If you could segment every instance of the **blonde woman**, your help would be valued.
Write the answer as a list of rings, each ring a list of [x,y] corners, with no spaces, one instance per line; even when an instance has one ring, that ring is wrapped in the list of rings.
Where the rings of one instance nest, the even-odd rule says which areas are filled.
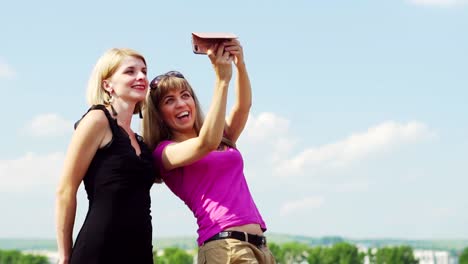
[[[83,264],[104,263],[152,263],[152,232],[149,191],[155,179],[151,153],[140,136],[133,132],[131,128],[132,114],[139,113],[147,91],[148,84],[146,62],[143,56],[134,50],[114,48],[106,52],[97,62],[91,75],[88,86],[88,102],[91,106],[87,113],[75,124],[75,130],[65,158],[62,175],[58,186],[56,202],[56,225],[59,263]],[[89,206],[85,221],[73,246],[72,237],[76,208],[76,192],[82,181],[88,196]]]

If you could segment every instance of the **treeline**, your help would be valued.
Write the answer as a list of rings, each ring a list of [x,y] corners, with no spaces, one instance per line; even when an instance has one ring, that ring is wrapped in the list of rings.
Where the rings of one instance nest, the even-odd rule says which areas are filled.
[[[331,246],[310,246],[295,242],[281,244],[269,243],[269,247],[275,257],[278,264],[308,263],[313,264],[363,264],[366,258],[370,264],[417,264],[419,261],[414,257],[413,250],[410,246],[397,246],[383,247],[376,250],[370,250],[361,253],[355,245],[344,242],[337,243]],[[154,252],[153,259],[155,264],[170,264],[174,263],[183,264],[194,264],[195,252],[193,254],[188,251],[174,247],[168,247],[158,253]],[[24,254],[16,250],[0,250],[0,264],[49,264],[47,257],[28,254]],[[466,248],[459,254],[459,264],[468,264],[468,248]]]
[[[269,247],[275,257],[278,264],[308,263],[309,264],[362,264],[366,262],[372,264],[416,264],[420,262],[414,256],[412,247],[408,246],[393,246],[383,247],[376,249],[370,249],[365,252],[360,252],[358,248],[354,245],[349,243],[343,242],[336,243],[330,246],[309,246],[305,244],[294,242],[279,244],[269,242]],[[169,264],[173,263],[186,264],[196,263],[193,260],[195,256],[182,249],[173,247],[169,247],[159,254],[154,253],[154,263],[159,264]],[[459,264],[468,264],[468,248],[465,248],[459,256]]]
[[[24,254],[17,250],[0,250],[0,264],[49,264],[48,258],[44,256],[40,256],[29,254]]]
[[[412,248],[408,246],[384,247],[374,251],[370,249],[366,252],[359,252],[358,248],[355,245],[344,242],[337,243],[331,246],[322,246],[310,247],[307,245],[294,242],[282,244],[281,246],[274,243],[269,244],[270,249],[275,257],[277,262],[281,264],[298,263],[302,263],[306,262],[310,264],[334,264],[338,263],[343,264],[363,264],[366,256],[370,264],[417,264],[418,260],[414,256]]]
[[[158,254],[157,251],[153,252],[153,263],[158,264],[170,264],[174,263],[183,264],[189,264],[196,263],[192,260],[194,259],[194,254],[190,254],[186,251],[182,249],[174,247],[167,247],[161,253],[163,254]]]

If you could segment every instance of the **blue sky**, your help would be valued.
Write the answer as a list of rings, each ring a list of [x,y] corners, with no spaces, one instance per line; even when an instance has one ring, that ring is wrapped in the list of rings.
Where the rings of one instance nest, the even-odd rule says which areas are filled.
[[[0,12],[0,88],[4,98],[0,108],[2,127],[0,139],[0,237],[54,237],[54,192],[74,123],[86,111],[85,86],[94,63],[105,50],[114,47],[130,47],[144,54],[148,63],[149,78],[169,70],[179,70],[190,80],[205,110],[209,106],[214,78],[208,58],[191,53],[190,36],[191,31],[224,31],[236,33],[243,45],[253,88],[253,105],[247,127],[238,143],[246,162],[245,172],[255,199],[271,232],[315,236],[336,235],[354,238],[406,238],[411,239],[468,238],[468,200],[465,195],[468,184],[468,128],[467,121],[468,73],[468,6],[465,1],[448,0],[314,1],[239,1],[228,3],[213,1],[177,1],[157,2],[89,1],[78,2],[46,1],[37,2],[11,1],[3,3]],[[154,237],[196,235],[196,222],[188,209],[162,185],[155,185],[151,190]],[[87,206],[85,194],[80,188],[75,234],[83,221]],[[139,130],[139,120],[135,117],[133,127]]]

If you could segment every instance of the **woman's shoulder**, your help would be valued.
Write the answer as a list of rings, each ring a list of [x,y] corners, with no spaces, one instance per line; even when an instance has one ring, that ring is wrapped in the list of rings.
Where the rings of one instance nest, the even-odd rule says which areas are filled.
[[[83,126],[91,128],[101,129],[106,127],[109,126],[109,121],[107,116],[105,112],[108,109],[94,108],[90,108],[86,114],[79,120],[75,123],[75,130],[76,128],[77,130],[78,126]]]
[[[173,144],[176,142],[169,140],[163,140],[161,141],[157,144],[155,149],[154,152],[162,152],[162,150],[166,147],[171,144]]]

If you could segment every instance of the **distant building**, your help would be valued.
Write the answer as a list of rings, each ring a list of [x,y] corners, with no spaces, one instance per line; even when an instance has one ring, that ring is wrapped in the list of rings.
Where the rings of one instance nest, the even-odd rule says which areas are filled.
[[[419,260],[419,264],[458,264],[458,260],[457,256],[450,255],[450,252],[446,251],[428,250],[414,249],[413,252],[415,258]],[[362,245],[358,245],[359,252],[368,253],[368,248]],[[370,264],[369,257],[366,255],[364,259],[364,264]],[[371,249],[372,254],[376,253],[378,249],[376,248]]]
[[[458,258],[454,256],[453,256],[447,251],[422,250],[417,250],[417,249],[413,251],[415,258],[419,259],[419,264],[458,264]]]

